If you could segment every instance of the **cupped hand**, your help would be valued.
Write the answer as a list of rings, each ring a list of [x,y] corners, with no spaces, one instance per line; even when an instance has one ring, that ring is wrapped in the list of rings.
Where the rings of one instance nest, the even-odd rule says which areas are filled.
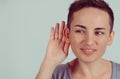
[[[68,56],[68,52],[69,46],[70,45],[69,42],[68,43],[65,39],[65,34],[64,33],[67,27],[66,26],[64,21],[62,21],[61,26],[58,22],[56,25],[56,26],[51,28],[50,38],[48,44],[47,50],[46,53],[46,57],[45,58],[49,61],[54,63],[58,65],[59,64],[63,61],[64,61],[64,59]]]

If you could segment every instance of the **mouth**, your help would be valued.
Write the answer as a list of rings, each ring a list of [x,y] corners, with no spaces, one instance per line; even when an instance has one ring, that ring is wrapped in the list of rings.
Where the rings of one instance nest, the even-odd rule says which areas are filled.
[[[95,49],[93,48],[80,48],[81,51],[86,55],[91,55],[98,50]]]

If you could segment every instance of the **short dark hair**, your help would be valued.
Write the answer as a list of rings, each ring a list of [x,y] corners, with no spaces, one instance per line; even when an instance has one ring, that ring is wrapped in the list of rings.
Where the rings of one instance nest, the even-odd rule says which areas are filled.
[[[103,0],[77,0],[75,1],[70,5],[69,10],[67,23],[67,27],[70,29],[72,18],[73,20],[73,13],[84,8],[88,7],[92,7],[97,8],[106,12],[107,12],[110,18],[110,32],[112,32],[114,23],[114,14],[110,6]]]

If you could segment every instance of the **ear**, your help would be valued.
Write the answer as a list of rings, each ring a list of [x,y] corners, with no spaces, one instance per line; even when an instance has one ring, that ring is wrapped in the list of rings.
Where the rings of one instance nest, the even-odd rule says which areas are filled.
[[[70,28],[69,30],[67,26],[64,30],[64,34],[66,42],[69,43],[70,43],[70,38],[69,40],[70,36]]]
[[[111,45],[113,41],[114,36],[114,32],[111,32],[109,37],[108,44],[109,45]]]

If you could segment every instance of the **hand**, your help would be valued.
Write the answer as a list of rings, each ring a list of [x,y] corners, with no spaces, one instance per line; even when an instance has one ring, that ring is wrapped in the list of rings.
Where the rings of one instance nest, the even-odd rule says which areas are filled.
[[[68,52],[69,46],[70,45],[69,42],[68,43],[65,39],[65,35],[64,32],[67,27],[66,28],[65,23],[66,22],[62,21],[61,26],[60,28],[60,25],[57,23],[54,29],[54,27],[51,28],[50,38],[48,43],[47,52],[46,50],[46,55],[45,59],[47,59],[47,61],[54,63],[58,65],[59,64],[68,56]]]

